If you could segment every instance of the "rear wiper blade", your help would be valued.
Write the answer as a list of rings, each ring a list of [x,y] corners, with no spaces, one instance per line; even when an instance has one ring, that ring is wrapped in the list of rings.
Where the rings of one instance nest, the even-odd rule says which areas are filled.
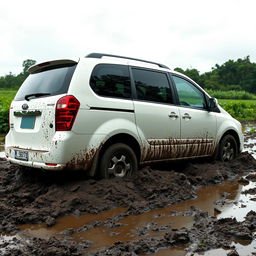
[[[31,97],[35,97],[48,96],[52,94],[49,93],[32,93],[34,94],[29,94],[25,95],[24,99],[25,97],[25,100],[29,101],[30,96]]]

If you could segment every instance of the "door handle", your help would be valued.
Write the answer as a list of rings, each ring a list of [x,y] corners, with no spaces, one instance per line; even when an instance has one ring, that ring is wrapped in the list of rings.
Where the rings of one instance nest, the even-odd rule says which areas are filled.
[[[185,119],[191,119],[192,117],[187,113],[185,113],[182,118]]]
[[[173,118],[177,119],[179,117],[175,112],[171,112],[168,116],[171,118]]]

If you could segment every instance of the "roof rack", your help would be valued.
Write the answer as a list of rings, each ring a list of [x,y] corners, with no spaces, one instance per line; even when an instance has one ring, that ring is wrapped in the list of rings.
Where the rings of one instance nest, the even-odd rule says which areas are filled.
[[[101,58],[105,56],[108,57],[113,57],[127,59],[131,60],[140,61],[147,63],[158,65],[159,67],[168,69],[170,68],[162,64],[158,63],[145,60],[134,58],[122,56],[116,55],[107,54],[99,53],[91,53],[84,57],[93,58]]]

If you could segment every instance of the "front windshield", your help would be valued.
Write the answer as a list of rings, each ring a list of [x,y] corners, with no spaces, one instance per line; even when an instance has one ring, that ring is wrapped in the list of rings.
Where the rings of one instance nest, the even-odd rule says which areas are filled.
[[[74,66],[70,66],[64,67],[51,69],[46,71],[39,72],[34,74],[30,74],[27,78],[23,83],[17,93],[14,99],[16,101],[24,100],[26,95],[39,94],[45,94],[45,96],[62,94],[67,92],[69,87],[70,82],[75,69],[76,65],[72,65]]]

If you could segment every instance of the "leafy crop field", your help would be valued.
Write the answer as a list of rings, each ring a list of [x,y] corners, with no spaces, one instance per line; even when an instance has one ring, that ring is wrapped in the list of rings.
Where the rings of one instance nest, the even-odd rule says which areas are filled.
[[[218,100],[218,101],[221,106],[235,118],[239,120],[240,121],[252,121],[256,120],[256,100],[237,100],[223,99]]]

